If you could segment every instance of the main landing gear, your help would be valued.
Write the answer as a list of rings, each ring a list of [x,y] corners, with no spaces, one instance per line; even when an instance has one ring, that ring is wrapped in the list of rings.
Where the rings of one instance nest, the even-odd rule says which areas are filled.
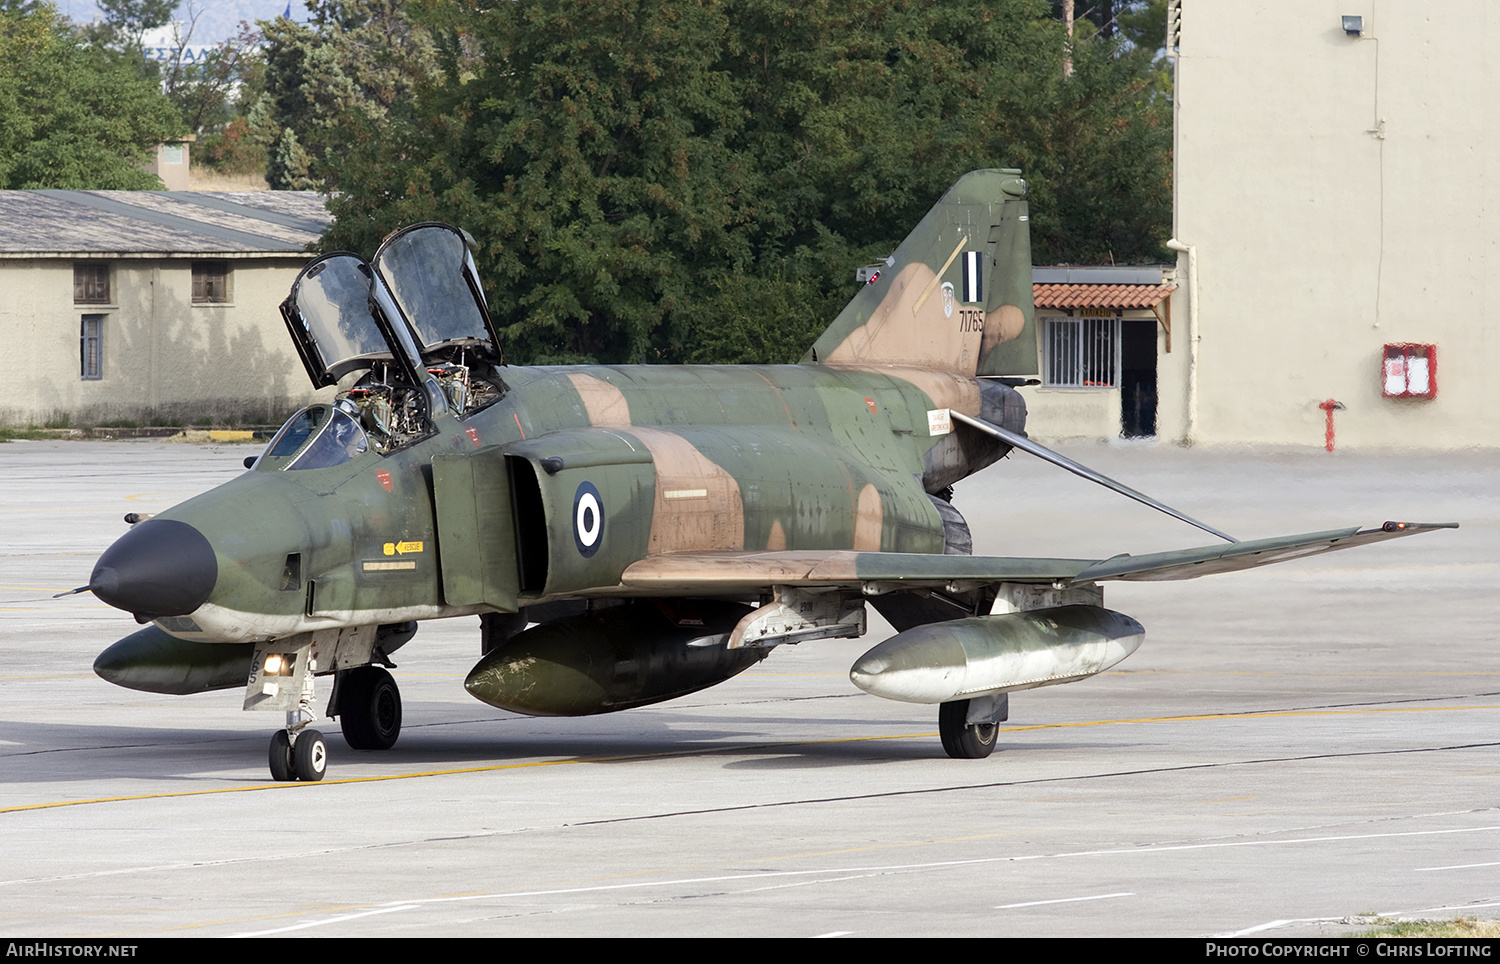
[[[939,728],[942,745],[948,756],[957,759],[981,759],[990,756],[997,743],[998,723],[1008,718],[1008,694],[1002,694],[941,703],[939,711]]]
[[[368,665],[340,673],[336,685],[336,705],[333,711],[338,716],[344,738],[352,749],[383,750],[393,747],[399,737],[402,721],[402,705],[398,687],[390,673],[382,666]]]

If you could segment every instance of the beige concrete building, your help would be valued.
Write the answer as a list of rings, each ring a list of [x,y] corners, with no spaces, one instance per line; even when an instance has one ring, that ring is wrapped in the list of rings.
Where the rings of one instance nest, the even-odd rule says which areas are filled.
[[[1492,51],[1500,9],[1492,0],[1180,0],[1180,39],[1176,49],[1174,245],[1179,251],[1170,303],[1172,351],[1164,327],[1157,334],[1157,432],[1161,440],[1323,446],[1331,401],[1337,447],[1436,448],[1500,445],[1500,403],[1486,373],[1500,367],[1500,337],[1485,320],[1500,281],[1500,174],[1489,177],[1500,152],[1500,59]],[[1121,388],[1045,386],[1027,390],[1038,437],[1115,436]],[[1045,371],[1046,324],[1037,333]]]
[[[1334,412],[1337,445],[1399,448],[1500,446],[1500,405],[1486,373],[1500,365],[1500,340],[1485,320],[1500,273],[1500,179],[1490,177],[1489,165],[1500,153],[1499,59],[1492,50],[1500,6],[1488,0],[1264,0],[1252,4],[1183,0],[1176,66],[1175,241],[1181,246],[1173,308],[1186,350],[1159,355],[1161,436],[1214,443],[1323,444],[1328,400],[1344,406]]]
[[[277,308],[309,256],[305,250],[330,222],[321,197],[311,192],[152,192],[0,191],[0,329],[5,345],[0,354],[0,425],[204,420],[276,422],[307,399],[310,388]]]

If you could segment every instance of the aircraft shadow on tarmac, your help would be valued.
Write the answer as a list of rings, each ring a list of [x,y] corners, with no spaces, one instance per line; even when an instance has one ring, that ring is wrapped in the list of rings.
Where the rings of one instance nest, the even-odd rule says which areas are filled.
[[[424,703],[408,704],[415,719],[406,725],[400,745],[387,751],[353,750],[331,728],[330,748],[349,779],[458,768],[505,765],[542,759],[608,764],[650,757],[715,757],[728,769],[770,770],[944,760],[941,749],[931,744],[928,721],[897,722],[875,715],[845,719],[830,729],[827,717],[741,717],[657,709],[622,717],[599,717],[553,721],[512,715],[422,720]],[[263,783],[260,727],[176,728],[33,722],[11,728],[12,747],[1,756],[9,784],[195,779],[218,773],[228,780]],[[1002,725],[1000,750],[1016,755],[1119,748],[1108,741],[1039,739],[1037,734],[1007,736]],[[425,708],[451,710],[451,704],[434,703]],[[998,776],[974,769],[972,776]]]

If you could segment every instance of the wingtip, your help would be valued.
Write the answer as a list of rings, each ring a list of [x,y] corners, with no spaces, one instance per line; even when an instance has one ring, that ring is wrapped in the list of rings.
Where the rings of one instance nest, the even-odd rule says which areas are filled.
[[[1392,521],[1387,521],[1380,526],[1381,531],[1389,532],[1413,531],[1431,529],[1449,528],[1454,529],[1459,528],[1459,523],[1454,522],[1436,523],[1416,523]]]

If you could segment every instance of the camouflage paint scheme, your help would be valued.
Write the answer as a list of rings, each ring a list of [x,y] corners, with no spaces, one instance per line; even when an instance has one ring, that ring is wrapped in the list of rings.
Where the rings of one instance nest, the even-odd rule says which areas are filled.
[[[470,676],[469,689],[487,702],[528,713],[576,715],[656,702],[727,679],[778,644],[863,631],[863,601],[881,608],[907,639],[898,648],[903,672],[968,651],[974,667],[1018,653],[1034,663],[1062,650],[1105,646],[1117,662],[1140,642],[1139,624],[1099,608],[1098,580],[1190,578],[1427,529],[1353,529],[1111,560],[1005,559],[967,556],[967,526],[944,498],[948,485],[993,463],[1024,435],[1026,406],[1013,386],[1037,371],[1025,186],[1017,171],[977,171],[958,181],[886,263],[865,269],[868,280],[798,366],[511,368],[473,325],[439,345],[425,319],[484,306],[471,275],[399,263],[393,236],[369,265],[352,257],[309,268],[283,309],[315,385],[372,372],[341,398],[348,420],[329,408],[290,423],[245,475],[136,526],[102,556],[88,586],[104,600],[154,624],[105,652],[95,669],[116,683],[160,692],[191,692],[244,683],[247,662],[277,648],[313,655],[318,673],[355,674],[384,661],[420,619],[484,613],[489,652]],[[943,742],[981,739],[953,756],[983,756],[1004,713],[1004,693],[1093,674],[1103,663],[1031,677],[1012,666],[955,693]],[[336,303],[329,341],[349,337],[352,361],[321,368],[330,348],[306,342],[303,309],[350,277],[359,297]],[[306,469],[307,453],[357,421],[369,435],[326,466]],[[856,683],[880,675],[880,646],[856,666]],[[265,681],[252,664],[247,708]],[[588,610],[549,610],[557,602],[589,600]]]
[[[958,277],[954,255],[966,245],[984,249],[994,221],[1020,235],[1011,285],[997,285],[992,315],[1012,341],[1030,329],[1030,259],[1024,224],[1023,183],[1011,172],[977,172],[955,187],[896,255],[900,268],[865,286],[809,354],[827,356],[822,364],[764,367],[629,367],[503,368],[506,395],[465,419],[435,413],[433,438],[385,458],[372,451],[337,467],[294,473],[269,458],[245,476],[160,515],[193,524],[215,546],[226,546],[213,596],[194,617],[198,633],[179,623],[164,628],[187,639],[252,640],[345,625],[514,608],[521,597],[505,578],[473,573],[472,557],[448,546],[470,536],[466,493],[510,458],[563,460],[556,476],[539,469],[545,505],[571,504],[577,484],[591,480],[601,491],[605,535],[589,557],[574,551],[571,512],[548,515],[548,580],[524,601],[613,593],[626,566],[646,556],[699,550],[818,549],[941,553],[942,523],[927,495],[998,459],[1006,449],[983,438],[929,435],[927,412],[946,408],[981,415],[981,385],[973,377],[986,329],[973,308],[945,309],[931,260],[949,264],[946,276]],[[300,549],[304,574],[317,585],[310,607],[299,593],[278,590],[283,560]],[[1024,426],[1024,403],[1005,385],[991,384],[1015,429]],[[398,555],[414,567],[373,572],[362,563],[380,561],[389,543],[412,546]],[[1024,363],[1008,374],[1034,374],[1036,353],[1028,342]],[[440,540],[438,528],[451,517],[454,531]]]

